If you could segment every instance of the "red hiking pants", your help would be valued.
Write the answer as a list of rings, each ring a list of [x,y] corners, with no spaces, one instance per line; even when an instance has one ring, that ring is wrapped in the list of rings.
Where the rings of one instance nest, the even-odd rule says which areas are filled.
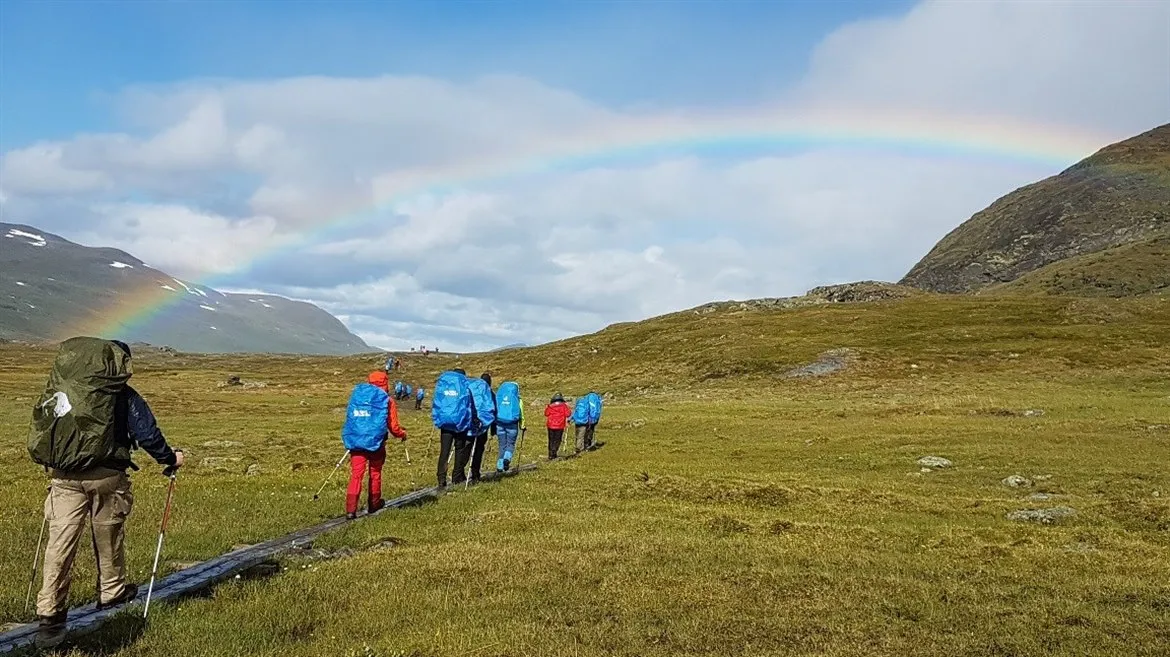
[[[356,513],[361,495],[362,481],[368,466],[369,474],[368,501],[368,508],[371,512],[380,508],[382,499],[381,486],[381,475],[386,456],[385,444],[378,451],[374,452],[355,450],[351,450],[350,470],[351,470],[346,499],[346,513]]]

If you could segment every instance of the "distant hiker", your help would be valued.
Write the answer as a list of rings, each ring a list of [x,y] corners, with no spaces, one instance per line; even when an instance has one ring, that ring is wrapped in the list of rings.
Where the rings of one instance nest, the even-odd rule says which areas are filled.
[[[576,399],[571,419],[575,427],[575,452],[579,453],[588,447],[586,439],[590,416],[589,411],[589,406],[586,395]]]
[[[409,399],[413,394],[413,385],[407,384],[404,391],[404,399]]]
[[[133,373],[130,348],[124,343],[80,336],[61,343],[44,391],[33,410],[28,442],[29,455],[50,473],[51,484],[44,508],[49,536],[44,556],[43,585],[37,599],[38,632],[35,643],[43,649],[59,645],[65,638],[71,571],[85,524],[89,518],[98,574],[98,609],[110,608],[135,599],[138,586],[128,582],[124,551],[124,526],[135,502],[127,469],[139,469],[131,460],[131,452],[140,446],[169,473],[184,464],[183,452],[170,448],[145,400],[127,383]]]
[[[553,460],[558,458],[560,446],[562,442],[567,421],[572,414],[571,410],[560,393],[556,393],[544,410],[548,435],[548,459]]]
[[[523,405],[518,385],[514,382],[509,381],[501,384],[496,395],[496,426],[499,445],[499,451],[497,463],[497,472],[503,472],[509,469],[520,431],[526,430]]]
[[[368,468],[369,475],[367,496],[368,512],[373,513],[384,507],[381,490],[381,477],[386,455],[386,443],[388,431],[404,443],[408,434],[399,424],[396,404],[389,394],[389,381],[384,371],[374,371],[368,377],[367,382],[358,384],[351,394],[342,433],[343,444],[350,453],[350,478],[347,490],[345,511],[349,519],[355,519],[361,495],[362,482]]]
[[[396,381],[394,385],[393,391],[393,395],[395,399],[401,399],[401,396],[404,385],[402,381]]]
[[[492,381],[490,373],[484,372],[479,379],[470,379],[469,382],[476,411],[473,421],[473,426],[469,433],[474,439],[471,463],[471,483],[476,483],[480,480],[483,457],[489,433],[493,436],[497,434],[496,421],[496,398],[491,386]]]
[[[384,370],[388,373],[394,370],[396,366],[396,360],[392,355],[385,360]]]
[[[421,410],[422,408],[423,401],[425,397],[425,389],[420,385],[416,392],[415,397],[415,410]]]
[[[432,402],[432,422],[440,432],[440,450],[437,468],[437,482],[439,488],[445,488],[448,482],[446,469],[454,451],[454,461],[451,480],[454,484],[463,483],[466,478],[466,467],[471,456],[473,441],[468,433],[472,426],[475,408],[465,371],[460,368],[442,373],[436,381]]]
[[[598,393],[591,391],[585,396],[588,410],[588,421],[585,438],[586,444],[586,449],[591,449],[595,446],[596,442],[595,432],[602,415],[602,399]]]

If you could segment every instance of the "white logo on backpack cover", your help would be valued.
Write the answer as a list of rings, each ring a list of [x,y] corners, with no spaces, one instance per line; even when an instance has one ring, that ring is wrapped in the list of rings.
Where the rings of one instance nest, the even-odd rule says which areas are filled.
[[[363,409],[353,409],[353,417],[373,417],[370,411]]]
[[[64,392],[58,391],[42,405],[43,409],[55,404],[54,411],[55,416],[59,418],[69,413],[73,409],[67,396]]]

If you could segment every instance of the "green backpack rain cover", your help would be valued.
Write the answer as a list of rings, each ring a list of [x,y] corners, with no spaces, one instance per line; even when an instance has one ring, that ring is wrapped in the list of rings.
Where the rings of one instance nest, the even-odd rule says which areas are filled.
[[[92,337],[76,337],[65,341],[60,346],[45,389],[33,410],[27,448],[32,459],[45,467],[70,472],[77,472],[101,465],[109,460],[117,447],[115,432],[115,409],[119,393],[123,391],[132,373],[130,356],[117,345],[110,341]]]

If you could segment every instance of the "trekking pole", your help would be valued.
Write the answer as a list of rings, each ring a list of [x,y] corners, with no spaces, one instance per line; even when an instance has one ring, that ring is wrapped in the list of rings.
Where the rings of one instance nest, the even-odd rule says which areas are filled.
[[[350,450],[347,449],[336,465],[334,469],[326,478],[317,492],[312,499],[317,500],[319,496],[332,477],[341,466],[344,461],[350,454]]]
[[[523,443],[526,432],[526,427],[521,429],[520,435],[519,439],[517,443],[515,459],[516,465],[516,469],[520,468],[521,462],[520,457]]]
[[[405,454],[407,464],[412,466],[412,463],[408,447],[403,440],[403,446]]]
[[[33,590],[35,585],[41,551],[41,547],[44,536],[49,523],[49,519],[47,514],[41,527],[36,550],[34,554],[34,560],[31,573],[29,587],[26,595],[25,612],[28,613],[31,603]]]
[[[165,535],[171,514],[173,496],[176,484],[177,474],[177,469],[173,466],[164,471],[164,474],[169,476],[169,481],[166,499],[152,569],[143,615],[146,620],[149,611],[152,595]]]

